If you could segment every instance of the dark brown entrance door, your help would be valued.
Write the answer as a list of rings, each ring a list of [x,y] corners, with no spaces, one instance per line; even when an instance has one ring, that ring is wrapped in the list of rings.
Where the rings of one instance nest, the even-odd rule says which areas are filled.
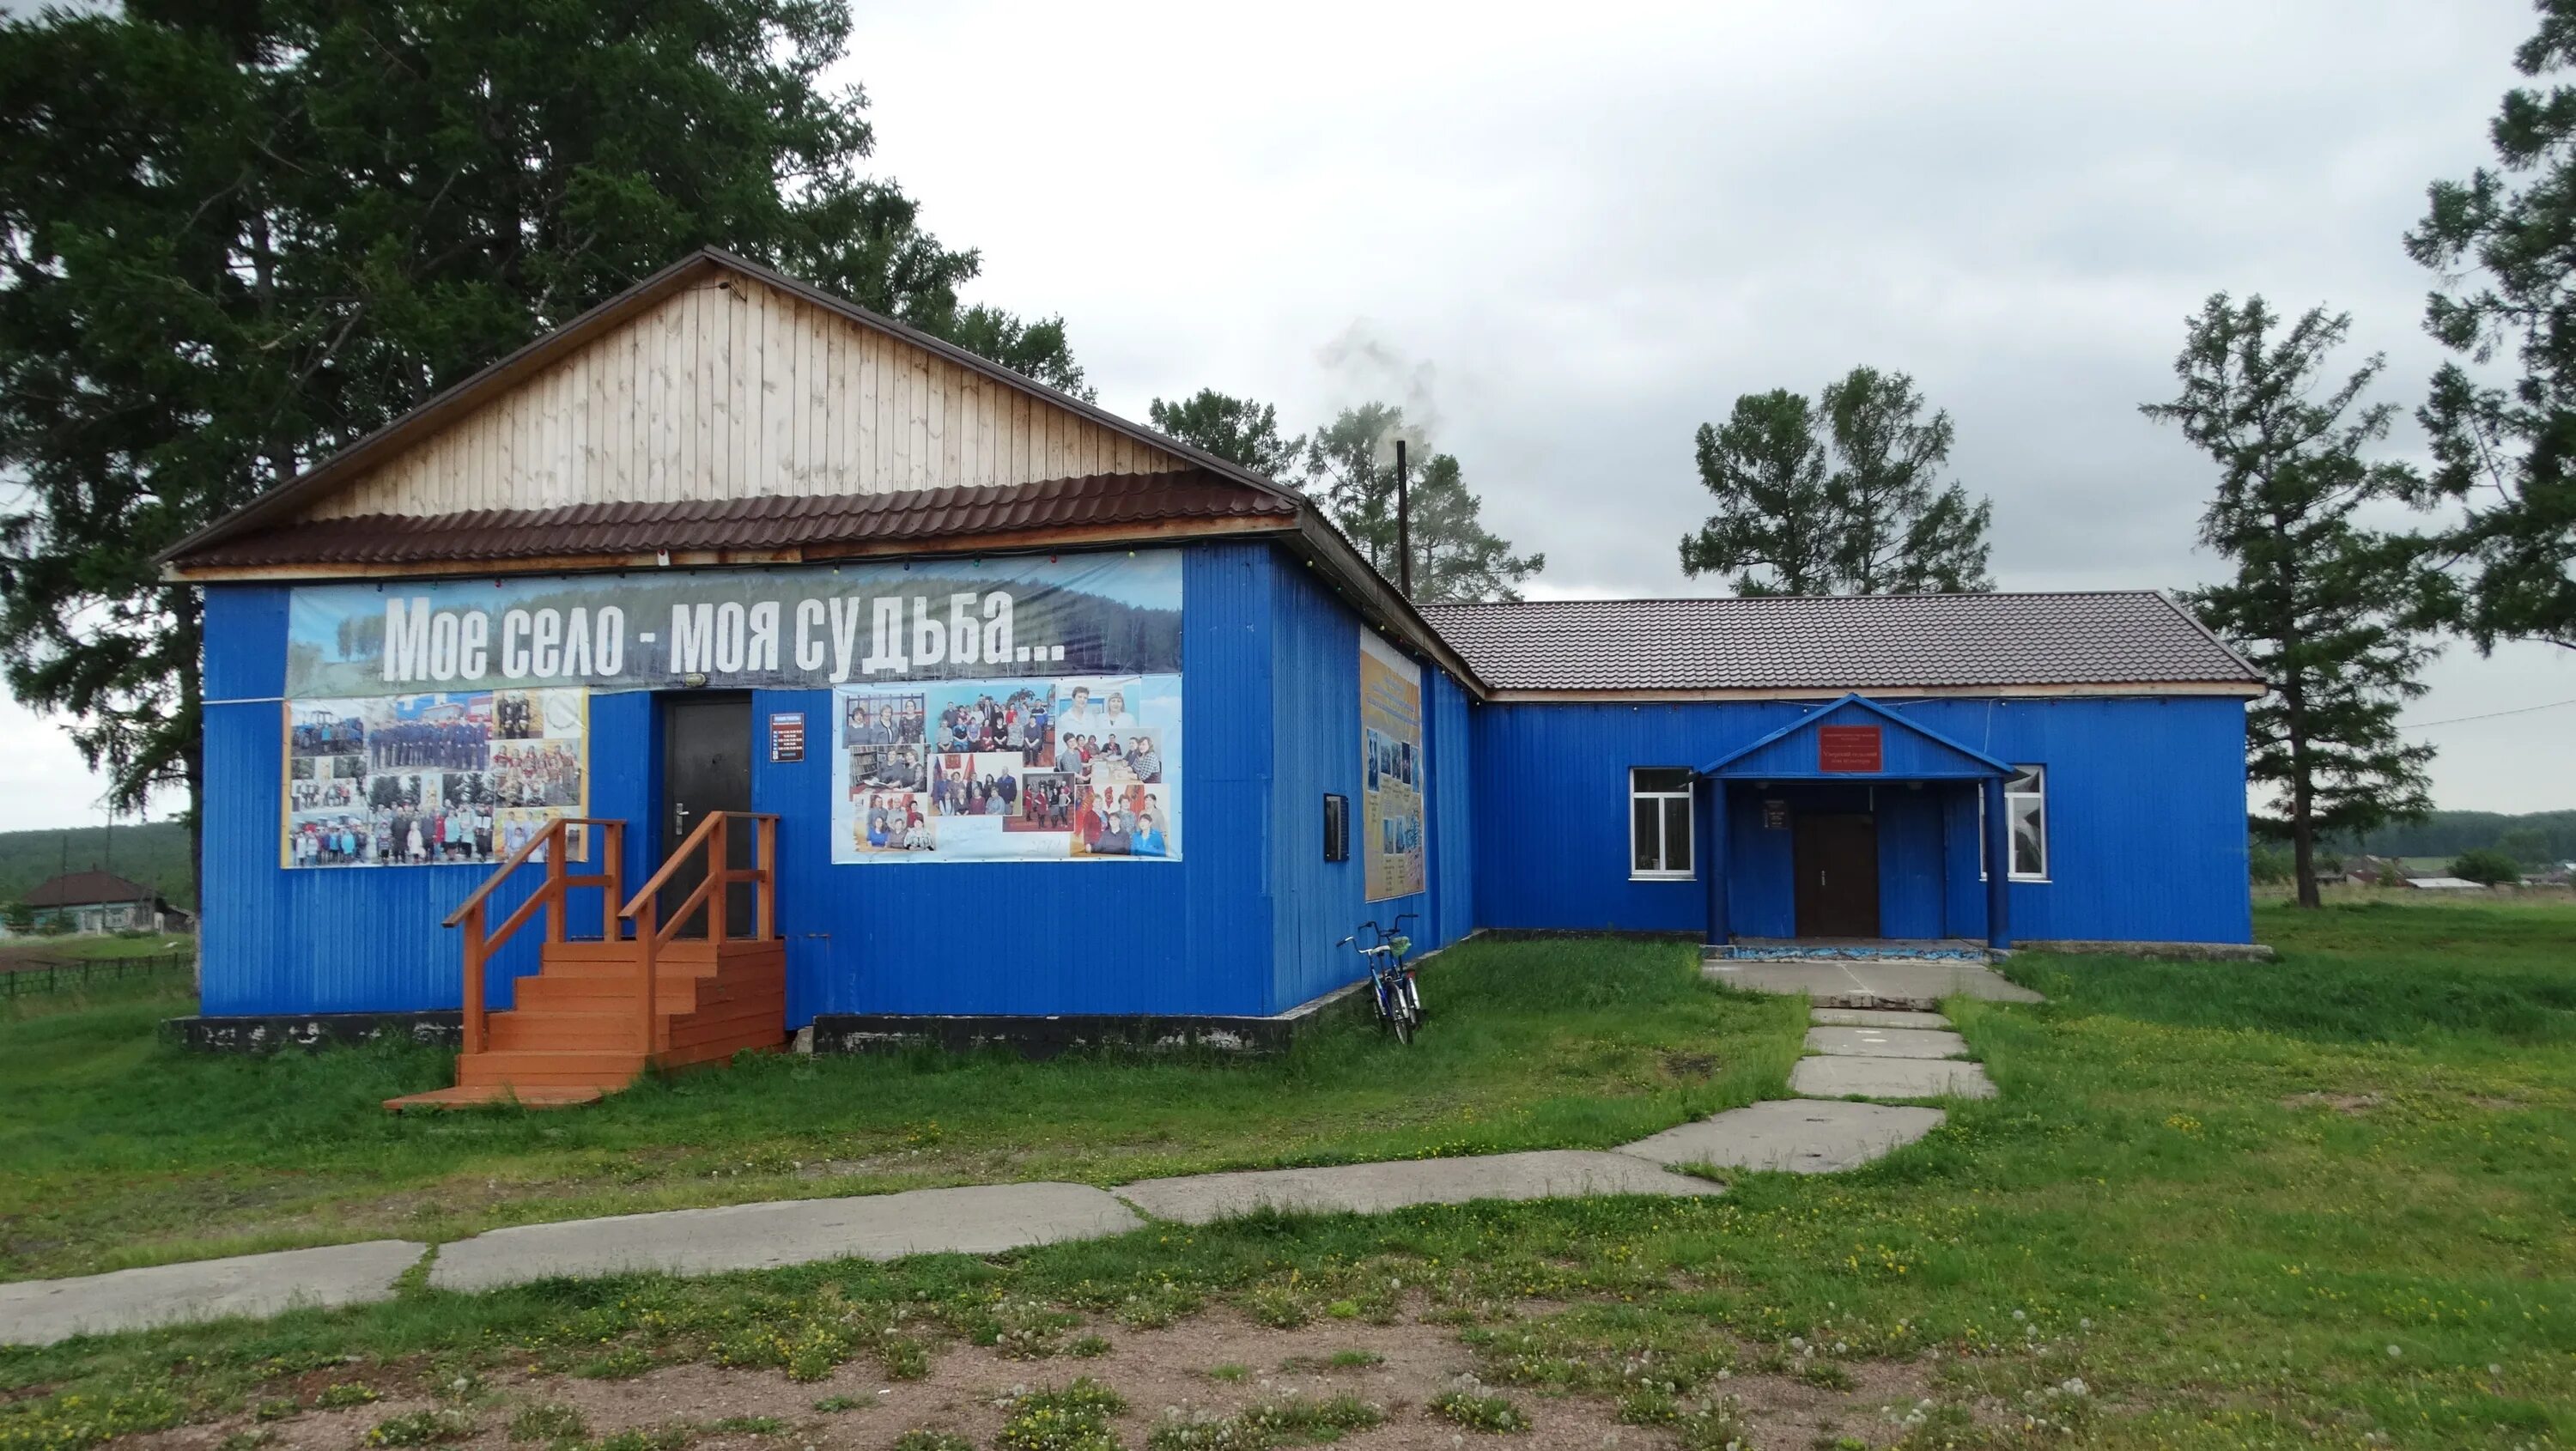
[[[1874,816],[1864,813],[1800,813],[1795,819],[1793,844],[1796,930],[1800,937],[1877,937],[1880,933],[1878,858]]]
[[[751,810],[752,698],[746,693],[691,693],[659,695],[663,739],[661,808],[655,869],[682,845],[710,812]],[[693,853],[666,885],[659,899],[663,923],[704,878],[702,853]],[[739,883],[728,892],[727,934],[749,936],[753,928],[753,887]],[[755,836],[748,821],[730,825],[728,857],[736,868],[752,865]],[[705,936],[702,918],[681,930],[681,936]]]

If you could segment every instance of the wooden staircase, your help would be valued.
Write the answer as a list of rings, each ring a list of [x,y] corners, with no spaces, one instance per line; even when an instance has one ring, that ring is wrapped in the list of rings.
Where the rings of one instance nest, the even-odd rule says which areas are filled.
[[[592,1102],[648,1071],[720,1062],[741,1050],[776,1051],[785,1042],[785,950],[774,928],[775,816],[711,813],[646,886],[620,904],[620,867],[624,822],[587,819],[558,820],[506,862],[447,922],[465,932],[463,1043],[455,1087],[386,1100],[387,1109],[467,1107],[509,1101],[535,1107]],[[538,973],[517,980],[514,1009],[487,1014],[482,1005],[484,969],[499,946],[541,911],[547,924]],[[545,883],[495,931],[486,931],[487,898],[503,879],[542,853]],[[584,888],[602,892],[602,937],[577,941],[566,934],[567,897]],[[664,924],[658,922],[658,893],[683,863],[703,853],[705,877]],[[727,935],[725,890],[738,882],[755,886],[755,931],[748,938]],[[755,865],[745,870],[728,865],[728,814],[750,822],[756,834]],[[567,863],[573,827],[592,828],[602,870],[574,876]],[[678,936],[693,919],[704,922],[706,936]]]

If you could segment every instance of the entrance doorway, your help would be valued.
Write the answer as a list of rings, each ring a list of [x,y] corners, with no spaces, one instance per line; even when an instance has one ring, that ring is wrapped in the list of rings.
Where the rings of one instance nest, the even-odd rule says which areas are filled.
[[[1876,817],[1868,813],[1800,813],[1794,818],[1795,928],[1801,938],[1874,938],[1881,935]]]
[[[752,702],[748,692],[658,694],[657,698],[662,735],[661,802],[655,869],[686,841],[710,812],[749,812],[752,808]],[[675,873],[660,893],[660,913],[663,924],[704,878],[702,855],[694,854]],[[729,888],[725,905],[727,935],[748,937],[754,929],[754,888],[746,883]],[[740,869],[754,865],[756,844],[750,822],[739,822],[729,830],[729,864]],[[679,936],[708,936],[703,927],[688,927]]]

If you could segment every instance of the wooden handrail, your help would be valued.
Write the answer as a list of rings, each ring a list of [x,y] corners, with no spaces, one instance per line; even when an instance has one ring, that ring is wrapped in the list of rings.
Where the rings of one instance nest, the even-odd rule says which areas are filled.
[[[446,921],[446,926],[464,928],[464,978],[461,1002],[462,1051],[482,1052],[486,1043],[484,976],[492,955],[540,910],[547,912],[547,942],[566,941],[565,911],[570,890],[596,887],[602,891],[602,937],[614,941],[620,933],[624,821],[615,819],[558,817],[551,820],[497,868]],[[488,925],[488,898],[501,882],[543,849],[546,869],[544,882],[494,932]],[[597,828],[598,836],[590,845],[602,867],[599,872],[576,876],[567,871],[570,827]]]
[[[710,812],[705,814],[700,824],[671,854],[659,870],[624,905],[620,916],[633,917],[645,900],[654,895],[665,885],[686,857],[699,846],[721,820],[738,817],[771,824],[772,829],[779,818],[776,814],[741,812]]]
[[[702,906],[707,914],[709,940],[719,945],[728,940],[728,888],[737,883],[756,884],[755,940],[769,940],[774,934],[774,868],[777,815],[764,813],[711,811],[625,906],[619,916],[635,921],[639,977],[639,1033],[642,1050],[649,1058],[656,1050],[658,960],[661,950]],[[681,866],[703,847],[708,859],[700,880],[664,922],[656,895]],[[750,820],[755,826],[755,863],[750,869],[735,869],[729,864],[729,821],[735,817]]]
[[[551,831],[551,824],[548,832],[540,832],[495,868],[492,874],[456,909],[444,920],[443,925],[452,928],[461,925],[472,910],[482,904],[513,870],[526,863],[535,852],[545,846]],[[623,826],[623,822],[609,819],[584,817],[580,818],[557,818],[559,822],[600,826]]]

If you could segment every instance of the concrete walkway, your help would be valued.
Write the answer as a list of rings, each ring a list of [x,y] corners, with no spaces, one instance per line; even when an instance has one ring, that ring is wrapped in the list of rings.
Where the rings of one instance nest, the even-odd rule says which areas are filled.
[[[2002,977],[1983,964],[1969,961],[1715,959],[1704,964],[1703,975],[1715,982],[1750,991],[1787,994],[1806,993],[1818,1008],[1855,1009],[1937,1010],[1941,999],[1960,995],[2007,1002],[2039,1002],[2041,996]]]
[[[1005,1184],[638,1214],[497,1229],[440,1247],[427,1275],[430,1286],[467,1292],[552,1278],[647,1270],[686,1275],[937,1252],[984,1254],[1130,1232],[1157,1220],[1202,1225],[1260,1210],[1374,1213],[1414,1205],[1618,1194],[1705,1196],[1725,1192],[1722,1183],[1669,1171],[1686,1168],[1827,1173],[1861,1165],[1926,1136],[1946,1119],[1938,1106],[1851,1101],[1992,1097],[1997,1090],[1943,1016],[1882,1006],[1958,993],[2022,1001],[2039,999],[1973,963],[1760,962],[1708,970],[1713,979],[1757,991],[1818,994],[1836,1003],[1812,1008],[1808,1048],[1789,1080],[1798,1099],[1754,1103],[1608,1151],[1564,1150],[1153,1179],[1108,1190],[1068,1183]],[[71,1337],[187,1321],[384,1301],[429,1247],[389,1240],[179,1264],[61,1280],[0,1284],[0,1344],[47,1344]]]

